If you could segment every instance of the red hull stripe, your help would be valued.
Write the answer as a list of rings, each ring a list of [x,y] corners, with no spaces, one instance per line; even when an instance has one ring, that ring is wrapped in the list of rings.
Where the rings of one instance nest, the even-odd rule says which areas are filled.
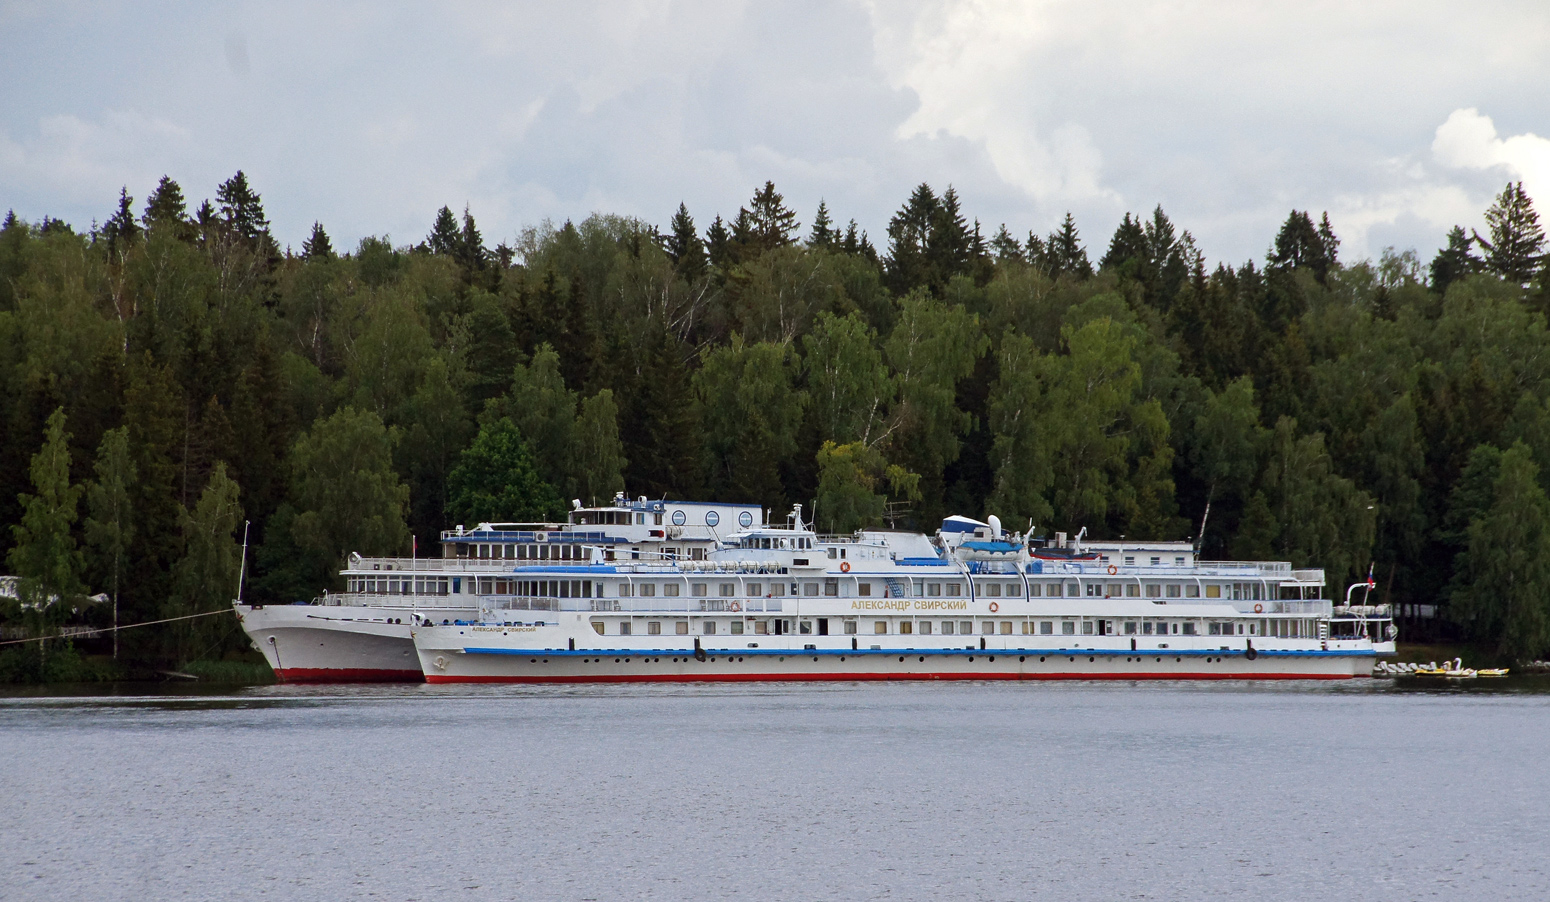
[[[898,674],[833,674],[736,674],[714,675],[522,676],[460,676],[430,675],[425,678],[428,683],[616,683],[659,682],[740,682],[879,681],[988,680],[1069,680],[1074,681],[1199,680],[1323,680],[1352,679],[1350,674],[1259,673],[1229,674],[1123,673],[1099,674],[975,674],[941,673]]]
[[[424,682],[423,674],[416,670],[355,668],[285,668],[274,671],[281,682]]]

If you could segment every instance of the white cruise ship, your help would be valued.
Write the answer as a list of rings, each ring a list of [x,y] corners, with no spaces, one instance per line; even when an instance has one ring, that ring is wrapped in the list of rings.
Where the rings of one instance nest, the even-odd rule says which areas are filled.
[[[609,506],[585,508],[576,502],[565,524],[482,523],[468,530],[461,526],[442,532],[439,558],[375,558],[352,555],[342,573],[347,590],[288,605],[236,604],[237,613],[247,634],[281,681],[422,681],[410,634],[411,612],[449,621],[478,617],[481,599],[511,595],[521,573],[579,567],[644,564],[656,566],[707,559],[721,544],[719,537],[751,526],[763,518],[759,506],[625,498],[621,492]],[[545,583],[559,597],[569,600],[569,584]]]
[[[429,682],[534,682],[960,679],[1274,679],[1346,678],[1371,672],[1375,656],[1394,652],[1395,631],[1386,606],[1336,605],[1324,595],[1324,571],[1275,562],[1206,562],[1187,543],[1068,543],[1063,533],[1047,544],[1004,533],[998,523],[950,517],[935,536],[869,529],[846,537],[819,536],[801,522],[799,506],[784,526],[761,525],[737,531],[704,560],[620,560],[531,568],[502,592],[479,597],[479,615],[461,620],[433,610],[415,611],[413,637],[422,671]]]

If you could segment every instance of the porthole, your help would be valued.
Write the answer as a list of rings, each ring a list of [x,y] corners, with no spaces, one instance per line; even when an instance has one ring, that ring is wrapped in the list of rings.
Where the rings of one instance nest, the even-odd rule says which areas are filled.
[[[919,658],[919,662],[924,662],[924,656],[920,656]]]
[[[1019,658],[1019,662],[1025,662],[1026,660],[1026,656],[1020,656]]]
[[[1046,660],[1046,658],[1042,656],[1039,658],[1040,663],[1044,663]]]
[[[1089,658],[1089,662],[1094,662],[1095,660],[1095,658],[1090,656]]]
[[[687,518],[683,510],[675,510],[673,513],[671,518],[674,525],[681,526],[685,524]]]
[[[719,513],[712,509],[705,514],[705,525],[714,527],[719,524]]]
[[[744,511],[739,514],[738,519],[739,525],[744,528],[748,528],[751,527],[753,520],[751,513],[747,511]]]

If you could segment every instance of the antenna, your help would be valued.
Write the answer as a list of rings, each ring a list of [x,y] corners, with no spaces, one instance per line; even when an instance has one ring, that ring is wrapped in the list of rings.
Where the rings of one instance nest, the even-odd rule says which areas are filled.
[[[238,603],[241,604],[245,574],[245,567],[246,553],[248,545],[248,534],[250,525],[250,521],[244,520],[244,535],[242,548],[241,563],[239,567],[239,581],[236,598]]]

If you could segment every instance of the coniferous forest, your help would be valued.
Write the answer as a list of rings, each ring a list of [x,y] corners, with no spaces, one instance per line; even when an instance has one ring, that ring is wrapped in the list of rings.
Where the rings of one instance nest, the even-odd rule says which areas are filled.
[[[1550,651],[1550,283],[1543,230],[1522,185],[1507,185],[1486,213],[1487,234],[1455,227],[1429,261],[1411,250],[1346,261],[1329,217],[1292,210],[1261,260],[1215,264],[1162,209],[1125,217],[1110,237],[1082,233],[1070,215],[1047,235],[980,224],[952,190],[919,185],[876,237],[820,206],[800,216],[768,182],[730,216],[679,209],[663,225],[610,215],[533,228],[491,249],[469,211],[440,210],[422,240],[363,239],[354,249],[335,246],[321,223],[299,250],[276,244],[257,190],[240,171],[198,205],[167,177],[142,202],[125,191],[90,228],[7,216],[0,234],[0,548],[19,597],[0,603],[7,637],[48,634],[68,624],[171,622],[130,631],[86,657],[66,639],[0,646],[0,681],[135,674],[238,653],[247,641],[230,616],[174,619],[230,607],[247,539],[246,598],[284,604],[333,589],[345,554],[439,554],[438,533],[452,524],[561,518],[571,499],[605,501],[615,493],[758,502],[778,516],[798,502],[829,532],[887,523],[930,532],[943,514],[996,515],[1017,531],[1197,541],[1205,559],[1273,559],[1326,568],[1331,598],[1372,571],[1377,602],[1437,606],[1435,619],[1402,608],[1402,630],[1462,638],[1501,658],[1528,659]]]

